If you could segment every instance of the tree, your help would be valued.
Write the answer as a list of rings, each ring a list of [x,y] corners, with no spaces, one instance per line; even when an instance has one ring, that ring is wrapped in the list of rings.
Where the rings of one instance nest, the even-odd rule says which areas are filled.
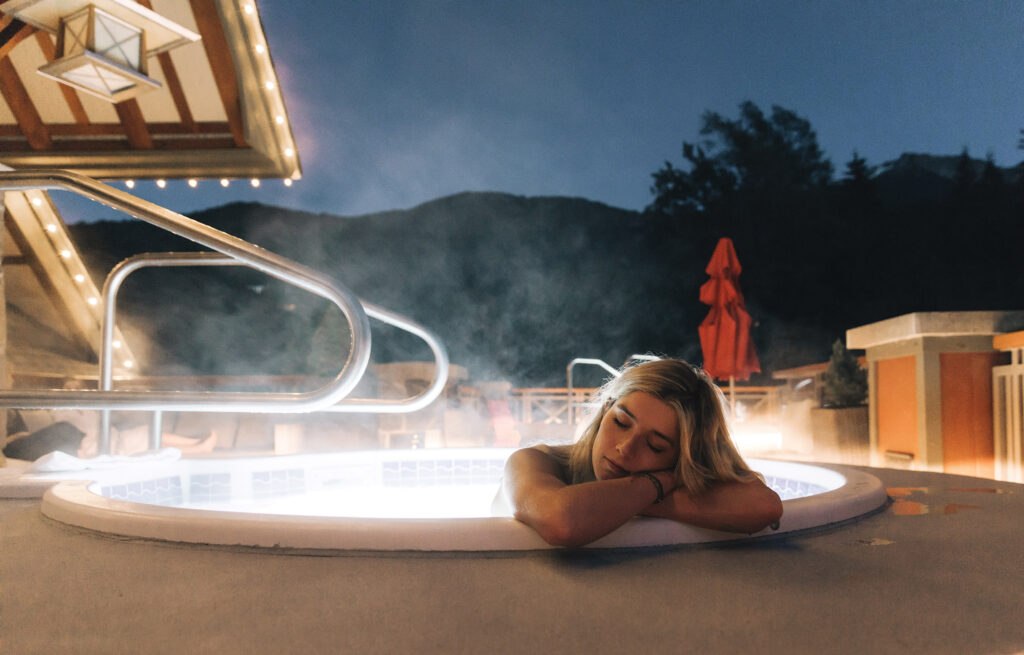
[[[818,145],[816,135],[808,121],[790,110],[774,105],[768,117],[754,102],[746,101],[739,106],[740,116],[734,120],[709,111],[703,115],[700,133],[705,139],[698,145],[684,142],[682,152],[690,170],[677,169],[669,162],[652,175],[654,182],[651,189],[655,199],[647,209],[681,215],[729,209],[742,212],[756,204],[763,210],[796,193],[822,188],[831,181],[833,168]]]
[[[867,380],[867,372],[861,368],[857,359],[846,348],[842,341],[837,339],[834,343],[828,369],[823,376],[823,406],[840,408],[861,405],[866,399],[868,387]]]
[[[954,202],[959,205],[964,206],[968,205],[974,190],[975,179],[974,166],[973,162],[969,155],[967,147],[965,147],[958,158],[956,164],[953,176],[953,194]]]
[[[851,159],[847,162],[845,172],[841,184],[844,207],[848,210],[859,214],[871,211],[877,211],[880,205],[874,179],[877,167],[869,166],[866,159],[860,156],[855,149]]]

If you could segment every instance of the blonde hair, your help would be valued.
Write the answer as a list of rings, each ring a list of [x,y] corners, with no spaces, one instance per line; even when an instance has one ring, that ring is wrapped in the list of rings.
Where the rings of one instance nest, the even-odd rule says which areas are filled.
[[[677,484],[689,493],[698,494],[707,489],[712,481],[751,481],[756,475],[748,467],[732,442],[724,412],[724,396],[707,373],[679,359],[662,359],[624,368],[618,377],[613,378],[596,391],[593,399],[598,408],[580,438],[569,450],[567,466],[570,482],[574,484],[595,480],[592,457],[594,442],[605,414],[616,401],[631,393],[643,392],[654,396],[675,410],[679,427],[679,455],[675,469]]]

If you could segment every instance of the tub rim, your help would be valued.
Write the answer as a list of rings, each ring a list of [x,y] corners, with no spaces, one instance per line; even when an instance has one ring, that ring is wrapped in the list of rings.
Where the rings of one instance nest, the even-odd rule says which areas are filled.
[[[87,530],[123,537],[189,544],[325,551],[524,551],[553,549],[534,530],[510,517],[411,519],[299,516],[204,510],[161,506],[107,498],[89,489],[92,480],[64,480],[51,485],[42,496],[41,512],[50,519]],[[752,535],[726,533],[650,517],[638,517],[584,548],[640,548],[731,541],[774,536],[842,523],[873,512],[889,501],[881,480],[865,471],[839,465],[747,458],[753,468],[823,469],[840,475],[846,481],[837,488],[819,494],[783,501],[784,512],[778,531],[766,529]]]

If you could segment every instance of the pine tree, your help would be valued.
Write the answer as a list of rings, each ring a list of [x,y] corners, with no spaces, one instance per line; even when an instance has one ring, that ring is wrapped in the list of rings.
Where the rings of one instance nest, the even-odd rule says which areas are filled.
[[[833,349],[828,368],[823,377],[823,406],[838,408],[862,405],[867,397],[867,372],[861,368],[856,357],[849,352],[841,340],[837,340],[833,345]]]

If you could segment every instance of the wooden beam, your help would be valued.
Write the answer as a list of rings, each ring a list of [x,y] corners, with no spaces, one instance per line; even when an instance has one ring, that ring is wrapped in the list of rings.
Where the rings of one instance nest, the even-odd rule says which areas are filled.
[[[177,74],[176,69],[168,52],[162,52],[157,55],[158,62],[162,70],[167,87],[173,100],[182,124],[190,131],[194,130],[195,122],[186,98],[183,87]],[[139,4],[148,9],[153,10],[150,0],[137,0]]]
[[[10,220],[5,222],[14,243],[26,259],[37,281],[59,316],[66,322],[70,329],[75,347],[88,354],[95,355],[97,350],[93,346],[88,336],[64,300],[32,245],[31,241],[19,224],[12,216]]]
[[[113,104],[116,110],[130,145],[134,149],[140,149],[144,150],[153,148],[153,142],[140,108],[135,98]]]
[[[165,122],[147,123],[148,133],[153,137],[172,135],[188,136],[193,135],[213,135],[217,136],[230,135],[230,126],[225,122],[204,122],[196,123],[194,128],[190,129],[179,123]],[[71,124],[53,124],[48,127],[51,137],[86,138],[94,138],[100,136],[124,136],[124,128],[118,123],[91,123],[87,125]],[[22,132],[17,126],[9,125],[0,125],[0,137],[12,137],[21,136]]]
[[[28,259],[22,255],[8,255],[2,257],[2,266],[17,265],[25,265],[29,263]]]
[[[158,151],[162,150],[183,152],[190,151],[232,150],[241,152],[248,149],[236,148],[232,135],[210,137],[202,136],[167,136],[153,139],[153,148],[143,149],[133,148],[126,139],[62,140],[55,140],[47,152],[55,155],[58,153],[84,155],[88,153],[104,154]],[[10,161],[15,153],[30,153],[37,152],[25,140],[0,142],[0,152],[7,156],[0,156],[5,161]],[[51,163],[23,163],[22,166],[51,166]],[[233,174],[247,176],[254,174],[246,172]],[[59,168],[74,168],[70,163]]]
[[[48,150],[52,145],[52,141],[46,127],[31,100],[13,65],[8,57],[0,58],[0,91],[15,117],[21,131],[27,139],[30,146],[35,150]]]
[[[76,90],[67,84],[57,83],[71,112],[77,124],[82,125],[88,125],[90,121],[79,96]],[[47,61],[52,62],[56,57],[56,48],[49,34],[39,30],[36,34],[37,42]]]
[[[183,126],[190,131],[196,131],[196,124],[187,101],[184,90],[173,63],[168,52],[162,52],[157,55],[158,62],[162,70],[169,91],[171,95]]]
[[[220,16],[213,0],[190,0],[192,10],[215,80],[235,142],[237,147],[247,147],[236,71],[230,49],[222,27]]]
[[[2,18],[11,18],[5,23],[0,23],[0,58],[6,58],[13,49],[23,40],[27,38],[37,31],[37,28],[26,24],[19,20],[3,15]]]

